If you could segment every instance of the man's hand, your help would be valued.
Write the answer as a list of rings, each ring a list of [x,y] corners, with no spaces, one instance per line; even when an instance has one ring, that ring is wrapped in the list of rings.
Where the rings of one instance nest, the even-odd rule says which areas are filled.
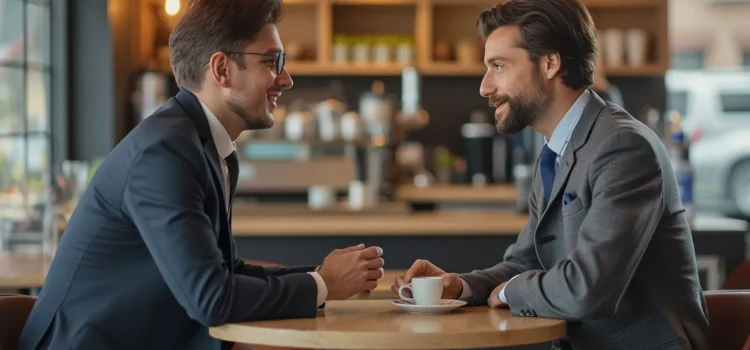
[[[500,300],[499,298],[499,294],[504,287],[506,286],[507,282],[503,282],[498,286],[494,289],[488,298],[487,302],[490,307],[495,308],[508,307],[508,305]]]
[[[383,252],[380,247],[371,247],[365,248],[364,244],[332,251],[324,260],[318,271],[325,283],[328,291],[327,300],[344,300],[360,293],[367,293],[377,287],[378,279],[382,277],[384,261],[381,257]]]
[[[445,299],[458,299],[463,289],[463,285],[459,277],[455,274],[446,272],[426,260],[419,259],[415,261],[411,267],[407,271],[404,276],[400,276],[396,278],[391,288],[394,294],[398,295],[398,289],[403,285],[410,283],[412,278],[419,277],[428,277],[439,276],[443,277],[444,283],[442,298]],[[410,292],[408,289],[404,291],[405,296],[412,297]]]

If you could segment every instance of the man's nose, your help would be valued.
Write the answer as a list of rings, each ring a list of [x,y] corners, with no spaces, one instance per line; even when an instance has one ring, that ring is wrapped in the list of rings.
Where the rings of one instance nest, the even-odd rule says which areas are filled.
[[[495,93],[497,89],[495,88],[491,78],[486,74],[485,74],[480,85],[480,95],[484,97],[488,97],[494,94],[496,94]]]
[[[294,83],[292,78],[288,71],[287,71],[285,67],[277,78],[276,81],[277,86],[281,87],[283,89],[289,89],[293,87]]]

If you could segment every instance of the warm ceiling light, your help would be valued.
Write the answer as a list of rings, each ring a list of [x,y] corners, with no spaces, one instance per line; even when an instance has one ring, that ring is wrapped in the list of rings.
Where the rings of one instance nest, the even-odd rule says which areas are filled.
[[[165,5],[165,10],[168,15],[172,16],[178,13],[180,9],[180,0],[166,0]]]

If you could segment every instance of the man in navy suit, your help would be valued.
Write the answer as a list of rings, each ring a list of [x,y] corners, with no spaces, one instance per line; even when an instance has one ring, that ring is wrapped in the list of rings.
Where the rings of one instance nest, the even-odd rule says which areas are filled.
[[[171,68],[182,91],[133,130],[104,160],[72,215],[43,289],[21,335],[19,349],[182,349],[218,349],[232,347],[209,336],[208,327],[231,322],[265,319],[313,317],[326,300],[340,300],[374,289],[382,273],[382,248],[355,246],[331,252],[316,271],[316,266],[274,268],[246,265],[237,256],[231,231],[231,205],[239,168],[234,141],[243,130],[270,128],[274,123],[272,112],[282,91],[294,85],[284,66],[283,48],[275,26],[281,15],[281,0],[194,0],[170,36]]]

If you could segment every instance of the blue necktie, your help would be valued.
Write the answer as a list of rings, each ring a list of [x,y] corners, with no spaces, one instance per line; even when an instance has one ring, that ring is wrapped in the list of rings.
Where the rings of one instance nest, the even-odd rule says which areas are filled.
[[[544,188],[545,202],[545,206],[549,202],[552,189],[555,180],[556,174],[556,162],[557,154],[553,151],[545,144],[541,153],[540,158],[540,173]]]

